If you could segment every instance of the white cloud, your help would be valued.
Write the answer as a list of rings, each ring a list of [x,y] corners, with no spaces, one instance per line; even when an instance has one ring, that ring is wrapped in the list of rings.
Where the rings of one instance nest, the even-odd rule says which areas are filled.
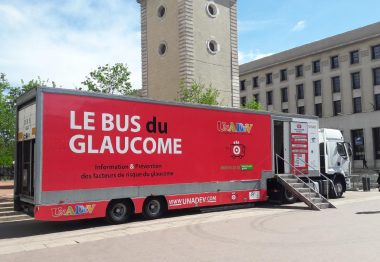
[[[258,49],[254,50],[250,50],[247,52],[239,51],[238,54],[239,60],[239,64],[247,63],[252,61],[255,60],[263,58],[275,54],[273,53],[263,53]]]
[[[299,21],[295,24],[291,30],[293,32],[301,31],[306,28],[306,21],[304,20],[300,20],[302,21]]]
[[[126,1],[120,0],[100,2],[70,0],[61,2],[55,1],[39,2],[23,0],[17,1],[10,1],[6,4],[0,4],[0,62],[0,72],[6,73],[8,80],[13,84],[19,84],[21,79],[27,81],[37,78],[54,80],[58,85],[67,88],[79,87],[88,74],[99,65],[119,63],[127,63],[131,73],[131,81],[134,88],[141,88],[140,22],[139,5],[134,1]]]

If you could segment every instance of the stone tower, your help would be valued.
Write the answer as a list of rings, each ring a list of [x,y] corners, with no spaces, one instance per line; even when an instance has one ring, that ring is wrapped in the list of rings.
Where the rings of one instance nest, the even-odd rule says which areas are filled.
[[[195,81],[217,89],[220,93],[220,101],[223,105],[237,107],[239,106],[239,73],[237,45],[237,21],[236,0],[137,0],[141,7],[142,63],[142,80],[143,96],[151,98],[165,100],[172,100],[177,99],[180,81],[188,85]]]

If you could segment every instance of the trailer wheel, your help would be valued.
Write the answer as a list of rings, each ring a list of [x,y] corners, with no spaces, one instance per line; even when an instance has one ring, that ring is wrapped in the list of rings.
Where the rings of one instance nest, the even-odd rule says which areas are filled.
[[[343,194],[344,187],[341,178],[340,180],[339,178],[334,180],[334,185],[336,193],[335,195],[335,191],[333,194],[335,198],[341,198]]]
[[[156,219],[162,216],[165,211],[166,207],[166,205],[165,200],[161,197],[150,197],[146,199],[143,206],[143,216],[148,219]]]
[[[130,217],[132,213],[132,208],[129,202],[125,200],[114,200],[109,203],[109,204],[107,208],[106,218],[109,223],[114,224],[121,224],[126,222]]]
[[[282,202],[286,203],[291,204],[296,202],[297,200],[297,199],[294,195],[293,193],[286,189],[284,189],[283,195],[283,199],[284,201]]]

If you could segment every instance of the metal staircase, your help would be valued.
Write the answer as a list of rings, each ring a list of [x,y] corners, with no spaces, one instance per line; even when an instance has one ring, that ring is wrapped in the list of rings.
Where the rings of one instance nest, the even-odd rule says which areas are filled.
[[[318,211],[322,209],[331,208],[337,208],[311,186],[312,182],[309,177],[309,183],[305,183],[298,175],[292,174],[276,174],[277,181],[282,185],[283,185],[285,189],[292,193],[300,200],[303,202],[313,210],[317,210]],[[302,173],[289,163],[280,156],[276,154],[276,160],[277,164],[279,158],[290,166],[291,166],[298,172],[302,175]],[[328,177],[327,179],[331,181]]]

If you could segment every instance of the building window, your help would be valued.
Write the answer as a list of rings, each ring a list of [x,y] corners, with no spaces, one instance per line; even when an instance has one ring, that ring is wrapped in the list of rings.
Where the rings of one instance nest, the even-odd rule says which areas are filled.
[[[355,89],[360,89],[360,73],[358,72],[353,73],[351,74],[352,88]]]
[[[268,91],[266,94],[266,98],[267,102],[266,100],[268,106],[271,105],[272,105],[273,101],[272,102],[273,91]]]
[[[322,103],[317,103],[319,104],[315,104],[315,115],[319,117],[322,117]]]
[[[375,159],[380,159],[380,128],[373,128],[373,144],[374,142],[373,146],[374,146]]]
[[[288,102],[288,89],[286,88],[282,88],[281,91],[281,98],[282,102]]]
[[[340,91],[340,77],[338,76],[334,77],[331,78],[332,86],[332,92],[335,93],[339,93]]]
[[[218,43],[214,40],[210,40],[208,41],[207,42],[207,48],[210,54],[215,55],[220,49],[220,47]]]
[[[240,83],[240,91],[245,91],[246,89],[246,85],[245,84],[246,80],[241,80]]]
[[[377,68],[373,69],[373,77],[374,85],[380,85],[380,68]]]
[[[339,100],[337,101],[333,101],[333,105],[334,115],[335,116],[339,115],[341,112],[341,101]]]
[[[165,6],[161,5],[161,7],[160,5],[157,11],[157,14],[159,18],[163,18],[165,16],[166,10]]]
[[[259,87],[258,80],[258,76],[254,77],[253,78],[252,80],[253,84],[253,88]]]
[[[303,75],[303,65],[300,65],[296,66],[296,77],[302,77]]]
[[[297,99],[304,99],[304,85],[302,84],[300,84],[296,86],[297,92]]]
[[[283,114],[284,113],[288,113],[288,109],[282,109]]]
[[[243,105],[243,108],[246,104],[246,97],[245,96],[240,98],[240,103],[242,107]]]
[[[300,114],[305,114],[305,110],[304,106],[300,106],[298,107],[297,108],[297,113]]]
[[[330,58],[331,68],[332,69],[340,68],[339,67],[339,58],[338,56],[334,56]]]
[[[272,77],[272,73],[267,73],[266,76],[266,84],[272,84],[272,80],[273,82]]]
[[[219,11],[216,5],[212,2],[208,2],[206,6],[206,11],[208,15],[212,18],[214,18],[218,15]]]
[[[365,153],[364,146],[364,142],[363,129],[357,129],[355,130],[351,130],[351,134],[353,150],[353,154],[354,160],[363,160],[364,158],[364,151]]]
[[[359,51],[357,50],[353,51],[351,51],[350,54],[350,64],[355,64],[359,63]]]
[[[167,51],[167,46],[166,42],[162,42],[159,46],[158,51],[159,55],[164,56]]]
[[[286,81],[287,79],[287,69],[284,69],[280,71],[280,81]]]
[[[374,100],[375,104],[375,110],[380,110],[380,94],[375,94],[374,98],[375,102]]]
[[[319,73],[320,71],[320,60],[317,60],[312,62],[312,67],[313,73]]]
[[[253,98],[255,102],[259,102],[259,94],[255,94],[254,93]]]
[[[379,59],[380,57],[380,45],[375,45],[377,46],[373,46],[371,47],[372,55],[372,59]]]
[[[354,113],[358,113],[362,112],[361,99],[361,97],[355,97],[357,98],[353,98],[353,111]]]
[[[315,80],[317,81],[313,81],[314,91],[314,96],[321,96],[321,80]]]

